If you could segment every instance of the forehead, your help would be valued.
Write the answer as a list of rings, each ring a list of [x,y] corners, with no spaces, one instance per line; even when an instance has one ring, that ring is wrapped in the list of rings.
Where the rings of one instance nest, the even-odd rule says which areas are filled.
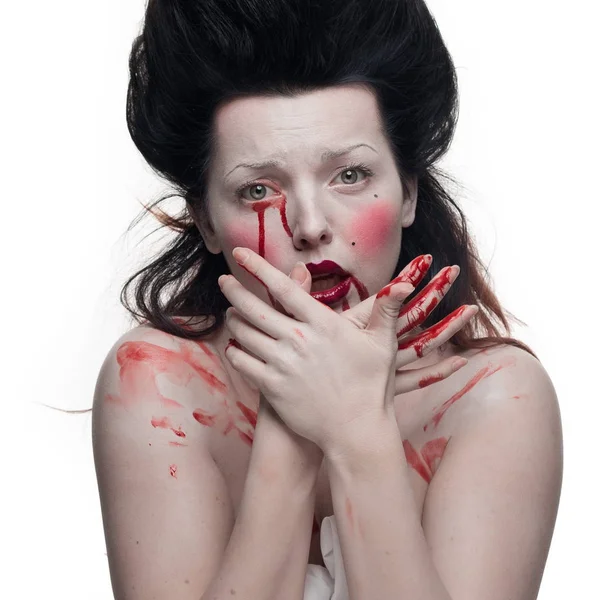
[[[298,154],[308,150],[312,155],[322,149],[346,146],[354,142],[381,143],[382,137],[379,113],[375,95],[363,86],[347,85],[313,91],[291,97],[281,96],[254,96],[235,99],[219,108],[215,116],[215,130],[217,139],[216,158],[222,169],[232,168],[237,162],[275,157],[286,159],[299,158]]]

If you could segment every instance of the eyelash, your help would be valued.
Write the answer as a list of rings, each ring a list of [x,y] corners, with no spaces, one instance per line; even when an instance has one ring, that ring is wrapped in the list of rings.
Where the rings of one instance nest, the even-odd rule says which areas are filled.
[[[362,171],[366,176],[366,180],[374,175],[374,173],[368,166],[363,163],[357,162],[359,163],[353,163],[346,166],[342,169],[340,171],[336,176],[349,170],[353,170]],[[243,199],[243,192],[247,189],[255,185],[263,185],[267,187],[266,185],[261,183],[254,180],[244,182],[240,187],[238,187],[235,191],[236,198],[239,200]],[[257,202],[260,200],[249,200],[251,201]],[[349,185],[355,185],[354,183]]]

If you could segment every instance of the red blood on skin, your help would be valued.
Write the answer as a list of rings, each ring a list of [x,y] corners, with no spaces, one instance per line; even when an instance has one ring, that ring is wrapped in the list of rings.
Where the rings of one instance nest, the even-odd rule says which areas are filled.
[[[229,346],[233,346],[241,350],[242,349],[241,346],[237,340],[233,338],[229,338],[228,341],[228,342],[225,348],[225,352],[229,347]]]
[[[439,409],[434,409],[435,413],[431,420],[436,428],[447,411],[453,404],[476,386],[478,382],[498,372],[503,368],[512,366],[517,363],[514,357],[509,357],[500,364],[494,365],[490,363],[485,367],[481,368],[462,388],[443,403]],[[428,423],[422,428],[425,432],[428,428]]]
[[[433,477],[440,462],[450,438],[441,437],[428,441],[421,449],[421,455],[428,467]]]
[[[431,477],[428,468],[424,463],[418,453],[411,444],[409,440],[403,440],[403,445],[406,458],[409,465],[427,482],[429,482]]]
[[[432,255],[420,255],[415,258],[406,265],[398,275],[377,294],[377,298],[389,294],[392,286],[396,283],[403,282],[410,283],[415,289],[422,280],[430,266],[432,261]]]
[[[254,202],[250,205],[257,214],[258,224],[258,255],[266,259],[267,242],[265,228],[265,211],[270,208],[278,209],[282,226],[289,238],[293,237],[287,219],[286,210],[287,200],[284,193],[280,192],[277,196],[264,200]],[[376,205],[354,222],[360,224],[366,218],[373,218],[380,220],[379,230],[390,229],[391,225],[386,225],[386,220],[392,218],[393,210],[388,203],[382,202],[381,206]],[[247,233],[245,229],[239,237],[231,235],[229,237],[233,246],[246,247],[254,250],[256,244],[247,241]],[[369,296],[367,288],[356,277],[352,276],[351,281],[354,285],[362,302]],[[245,269],[252,276],[265,286],[271,305],[292,318],[272,295],[270,291],[260,279]],[[343,310],[347,310],[349,306],[344,298],[343,303]],[[351,228],[352,232],[357,229]]]
[[[423,388],[433,384],[434,383],[441,381],[445,377],[442,375],[432,375],[423,378],[419,380],[418,384],[419,388]]]
[[[179,437],[186,437],[186,434],[182,431],[180,427],[176,429],[172,424],[168,417],[162,417],[158,418],[154,416],[151,420],[151,423],[154,428],[161,428],[170,429]]]
[[[177,478],[177,465],[175,464],[170,464],[169,467],[170,475],[175,478]]]
[[[120,395],[108,394],[106,400],[119,404],[135,402],[140,400],[159,401],[166,408],[183,408],[182,404],[162,395],[158,389],[157,380],[159,376],[173,384],[185,387],[199,378],[206,384],[214,395],[223,397],[228,390],[227,385],[202,363],[208,358],[217,367],[222,368],[221,361],[205,343],[187,340],[181,342],[178,350],[172,350],[147,342],[124,342],[117,351],[117,361],[120,366],[119,374],[121,387]],[[213,427],[221,424],[221,434],[226,435],[234,430],[243,442],[252,446],[253,434],[242,429],[235,423],[243,418],[243,425],[249,425],[254,429],[256,425],[256,414],[238,401],[239,411],[230,412],[225,402],[221,401],[221,408],[214,413],[209,413],[199,409],[193,411],[193,418],[204,426]],[[178,437],[185,438],[187,434],[179,427],[174,427],[168,417],[154,417],[151,422],[154,427],[169,429]],[[186,445],[170,441],[170,445]]]
[[[422,280],[432,264],[432,255],[426,254],[428,255],[419,255],[407,264],[401,272],[398,277],[403,277],[403,281],[406,281],[416,288]]]
[[[250,425],[254,428],[256,427],[257,419],[257,412],[249,408],[241,402],[237,401],[236,404]]]
[[[285,232],[287,233],[288,237],[294,237],[289,227],[285,210],[287,201],[284,194],[280,193],[274,200],[265,200],[256,202],[251,204],[252,208],[258,214],[258,239],[259,243],[258,248],[258,253],[261,257],[265,257],[265,238],[264,213],[267,208],[276,208],[279,210],[281,222]]]
[[[433,476],[442,457],[448,442],[449,438],[440,437],[430,441],[423,445],[420,453],[416,450],[408,440],[403,440],[403,444],[406,458],[409,465],[429,484]]]
[[[419,294],[402,307],[399,313],[398,318],[402,317],[410,312],[414,312],[418,315],[409,319],[407,325],[397,332],[397,337],[399,337],[415,327],[423,323],[439,302],[443,296],[451,286],[450,276],[452,272],[452,267],[445,267],[423,288]],[[425,297],[432,293],[436,295],[429,299]]]
[[[193,410],[193,416],[196,421],[203,425],[210,427],[214,426],[216,419],[216,415],[211,415],[206,413],[200,409]]]
[[[300,338],[304,339],[304,336],[302,332],[297,328],[293,328],[294,333],[300,337]]]
[[[224,406],[221,413],[209,413],[201,409],[197,409],[193,411],[193,416],[196,421],[202,425],[209,427],[218,427],[221,434],[226,435],[234,431],[246,445],[252,446],[253,440],[253,431],[256,425],[256,413],[238,401],[237,405],[246,421],[251,425],[252,431],[248,432],[241,429],[235,424],[235,416],[230,413],[226,406]]]
[[[204,344],[194,345],[187,344],[182,346],[179,352],[167,349],[144,342],[128,342],[120,347],[117,356],[121,369],[121,383],[125,382],[130,397],[133,390],[135,398],[159,398],[164,406],[171,406],[183,407],[179,403],[164,397],[158,391],[156,379],[160,374],[174,383],[185,386],[197,375],[212,389],[213,393],[223,394],[229,389],[221,380],[202,365],[198,357],[193,355],[193,349],[198,348],[213,361],[216,357]],[[236,426],[235,420],[240,414],[231,415],[224,408],[221,413],[211,414],[197,408],[192,414],[195,420],[207,427],[223,424],[221,432],[225,435],[234,430],[245,444],[252,445],[252,435]],[[152,426],[170,429],[178,437],[187,437],[180,427],[174,427],[167,417],[155,417],[152,421]],[[251,425],[253,430],[256,425],[256,413],[238,402],[238,407],[245,422]],[[118,401],[117,397],[111,396],[112,401]]]
[[[176,385],[186,386],[197,375],[216,392],[225,392],[227,388],[225,383],[202,365],[198,357],[193,355],[192,350],[188,345],[182,345],[178,351],[169,349],[145,341],[123,342],[117,351],[117,361],[120,367],[119,376],[122,392],[120,396],[111,396],[110,400],[119,400],[124,403],[123,398],[127,398],[127,404],[143,399],[147,401],[158,401],[164,406],[174,408],[183,408],[180,403],[163,395],[158,389],[157,378],[161,375]],[[199,344],[194,347],[203,348]]]
[[[388,284],[377,293],[376,298],[377,299],[379,299],[385,296],[389,296],[392,288],[395,283],[396,282],[390,282],[392,283]]]
[[[427,345],[440,335],[451,322],[461,317],[464,312],[468,309],[468,305],[464,305],[455,310],[439,322],[413,338],[398,343],[398,350],[410,348],[414,348],[418,357],[423,357],[423,351]]]

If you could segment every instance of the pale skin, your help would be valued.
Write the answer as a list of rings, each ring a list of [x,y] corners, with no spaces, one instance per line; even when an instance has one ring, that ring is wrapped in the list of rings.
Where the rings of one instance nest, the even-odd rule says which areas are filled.
[[[193,359],[196,349],[144,328],[119,341],[103,369],[95,401],[96,451],[112,578],[132,598],[160,597],[179,598],[230,598],[233,590],[242,598],[301,598],[313,513],[335,513],[351,600],[413,596],[426,599],[535,598],[547,553],[559,497],[562,465],[559,412],[552,384],[537,360],[514,348],[459,354],[442,345],[474,315],[478,307],[464,307],[440,327],[425,347],[401,342],[413,336],[427,306],[442,298],[460,273],[450,265],[417,300],[404,303],[416,283],[416,269],[393,273],[404,227],[412,225],[419,190],[410,182],[405,196],[387,146],[378,129],[375,100],[365,89],[349,86],[294,98],[248,98],[227,104],[217,115],[218,148],[210,182],[210,224],[196,220],[211,253],[223,252],[233,275],[221,288],[233,306],[210,348],[224,360],[217,370],[209,353]],[[370,296],[363,298],[353,288],[346,305],[324,306],[309,296],[311,280],[299,281],[305,267],[291,272],[296,261],[315,262],[333,258],[362,282]],[[198,400],[209,375],[230,372],[239,397],[257,417],[256,428],[228,420],[232,411],[213,407],[215,382],[206,402]],[[237,169],[230,180],[225,176],[237,163],[267,159],[276,148],[283,166],[255,171]],[[346,184],[339,176],[352,161],[366,163],[376,175]],[[253,199],[247,187],[240,202],[230,192],[251,177],[265,187],[265,199]],[[323,151],[360,143],[371,145],[322,165],[318,159]],[[257,213],[250,204],[266,200],[275,206],[264,212],[262,244],[257,233]],[[243,454],[243,438],[253,437],[251,465],[237,468],[235,454]],[[250,249],[250,260],[242,268],[232,253],[235,247]],[[331,512],[318,484],[325,472],[330,488]],[[201,459],[209,432],[214,463]],[[162,375],[160,389],[147,387],[153,373]],[[246,494],[240,501],[236,482],[246,477]],[[276,197],[286,197],[284,228]],[[390,295],[375,296],[397,275]],[[231,439],[225,459],[220,440]],[[216,496],[220,499],[210,513],[208,505]],[[234,337],[242,347],[225,346]],[[165,515],[158,524],[148,515]],[[132,509],[120,517],[130,499]],[[284,354],[286,369],[276,359]]]
[[[244,267],[263,282],[288,313],[295,315],[295,319],[283,315],[256,298],[235,281],[233,276],[222,276],[218,283],[233,307],[227,310],[227,327],[246,351],[232,346],[227,348],[227,357],[244,376],[261,390],[268,402],[291,429],[330,453],[342,451],[355,427],[365,428],[372,418],[376,424],[383,418],[393,419],[393,399],[397,394],[418,389],[420,379],[441,374],[449,375],[467,363],[458,359],[447,359],[443,364],[406,373],[398,370],[418,358],[415,344],[399,350],[395,329],[404,329],[420,320],[417,308],[398,317],[404,301],[414,288],[401,273],[373,299],[370,319],[366,327],[357,326],[356,322],[338,315],[328,307],[320,304],[259,256],[249,250],[236,249],[233,254],[241,259],[243,251],[246,255]],[[477,307],[465,306],[456,311],[428,345],[430,349],[439,346],[461,328],[463,324],[477,312]],[[310,379],[301,378],[305,385],[294,383],[299,373],[311,373]],[[424,298],[435,296],[434,288],[430,288]],[[350,349],[345,355],[339,349],[341,344]],[[279,368],[269,369],[270,364],[277,364]],[[345,390],[353,390],[352,396]]]

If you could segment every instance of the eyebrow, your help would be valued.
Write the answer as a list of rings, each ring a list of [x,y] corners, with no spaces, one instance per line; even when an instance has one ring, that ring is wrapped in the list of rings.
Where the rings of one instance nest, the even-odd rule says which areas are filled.
[[[360,147],[368,147],[376,153],[378,152],[371,146],[365,143],[358,143],[347,147],[336,150],[326,150],[321,155],[321,164],[343,156]],[[282,167],[284,164],[276,160],[273,159],[264,161],[252,163],[239,163],[225,175],[227,179],[232,172],[241,167],[257,170],[276,167]]]

